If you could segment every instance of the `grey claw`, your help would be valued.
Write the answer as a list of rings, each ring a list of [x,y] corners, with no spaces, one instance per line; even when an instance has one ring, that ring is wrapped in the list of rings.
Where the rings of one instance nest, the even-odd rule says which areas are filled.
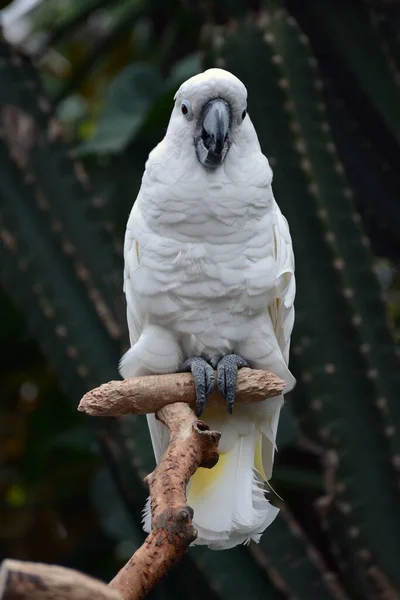
[[[214,388],[215,379],[214,374],[214,370],[211,366],[207,364],[206,371],[206,397],[207,397],[213,392]]]
[[[248,362],[239,355],[232,354],[222,357],[217,366],[217,384],[219,389],[227,404],[228,412],[231,413],[236,399],[236,394],[237,372],[239,368],[248,367]]]
[[[191,371],[194,379],[196,392],[196,416],[200,417],[204,409],[207,397],[210,395],[214,388],[214,369],[201,357],[190,357],[185,361],[180,370],[183,372]]]

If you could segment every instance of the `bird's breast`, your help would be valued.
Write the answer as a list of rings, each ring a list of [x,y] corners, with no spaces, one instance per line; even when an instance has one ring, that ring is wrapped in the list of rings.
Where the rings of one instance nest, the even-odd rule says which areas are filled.
[[[135,295],[146,318],[180,333],[194,336],[203,343],[228,351],[246,333],[249,320],[266,311],[276,279],[276,270],[271,229],[265,224],[253,231],[243,242],[241,235],[237,243],[226,243],[222,237],[213,243],[205,241],[184,242],[150,231],[138,233],[141,261],[134,278]]]

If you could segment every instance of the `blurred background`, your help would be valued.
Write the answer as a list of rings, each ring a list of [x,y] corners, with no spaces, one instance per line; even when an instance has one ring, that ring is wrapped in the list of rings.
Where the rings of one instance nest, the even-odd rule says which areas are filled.
[[[185,79],[211,65],[226,68],[243,80],[249,91],[249,112],[274,171],[274,193],[290,225],[295,251],[298,288],[291,365],[298,382],[282,413],[271,500],[283,509],[259,544],[218,553],[196,547],[151,595],[153,599],[400,600],[400,422],[398,344],[400,332],[400,100],[400,0],[264,0],[17,0],[0,2],[0,341],[0,556],[57,563],[109,580],[142,542],[141,511],[147,494],[141,480],[154,466],[145,418],[89,419],[75,411],[80,398],[87,390],[118,376],[117,361],[128,345],[122,282],[122,245],[126,221],[139,187],[148,153],[164,135],[176,89]]]

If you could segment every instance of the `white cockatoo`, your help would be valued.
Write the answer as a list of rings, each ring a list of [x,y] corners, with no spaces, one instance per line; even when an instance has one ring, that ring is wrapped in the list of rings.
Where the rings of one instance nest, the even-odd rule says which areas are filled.
[[[188,504],[194,509],[194,526],[199,531],[195,543],[207,545],[212,549],[226,549],[251,540],[258,542],[263,532],[274,519],[279,511],[266,500],[264,483],[271,478],[279,416],[283,401],[283,395],[252,405],[237,404],[234,408],[237,370],[244,365],[273,372],[286,382],[285,393],[294,388],[295,380],[288,368],[289,347],[294,318],[295,283],[293,250],[288,225],[274,198],[271,186],[272,172],[266,157],[262,154],[256,132],[247,112],[247,90],[240,80],[225,70],[211,69],[189,79],[179,88],[165,137],[149,155],[139,193],[128,220],[125,242],[124,287],[131,347],[121,360],[120,371],[123,378],[191,370],[196,386],[198,416],[204,411],[204,418],[211,428],[221,432],[218,464],[212,469],[198,469],[189,482],[187,493]],[[156,462],[160,460],[168,444],[168,429],[152,415],[147,416]],[[229,409],[207,407],[206,400],[214,385],[214,367],[217,371],[217,383]],[[144,530],[151,530],[149,502],[144,512]]]

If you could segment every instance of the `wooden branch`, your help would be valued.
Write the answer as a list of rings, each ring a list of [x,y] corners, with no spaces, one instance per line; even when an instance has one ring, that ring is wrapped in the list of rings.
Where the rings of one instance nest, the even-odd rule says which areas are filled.
[[[119,591],[125,600],[138,600],[145,597],[149,592],[166,574],[169,570],[183,555],[192,541],[196,539],[197,533],[192,524],[193,511],[186,503],[186,488],[190,478],[199,466],[210,468],[218,462],[218,443],[221,433],[210,431],[208,425],[197,419],[187,404],[181,402],[165,406],[157,414],[157,418],[170,428],[170,441],[166,452],[154,471],[146,479],[150,489],[152,521],[152,529],[144,543],[110,583],[110,587]]]
[[[187,403],[194,407],[196,398],[193,378],[190,373],[159,375],[133,378],[122,381],[111,381],[85,394],[80,402],[78,410],[96,416],[119,416],[129,414],[137,414],[156,413],[165,406],[176,402]],[[266,371],[244,368],[239,370],[237,384],[237,402],[244,403],[258,402],[281,394],[286,384],[278,377]],[[223,400],[216,388],[207,401],[207,406],[222,404]]]
[[[123,598],[118,591],[97,580],[76,571],[59,566],[13,560],[8,559],[3,562],[0,571],[0,600],[7,600],[111,600],[122,600]]]
[[[144,543],[108,585],[76,571],[58,566],[10,560],[4,561],[0,571],[0,600],[104,600],[139,600],[145,597],[183,555],[189,546],[197,538],[197,532],[192,524],[193,510],[187,505],[186,490],[190,478],[199,467],[211,468],[218,462],[218,444],[221,433],[210,431],[208,425],[197,419],[189,405],[195,406],[195,389],[191,373],[134,378],[129,380],[109,382],[87,393],[82,399],[78,409],[93,415],[108,416],[153,413],[170,429],[170,440],[166,452],[154,471],[146,479],[150,489],[152,521],[152,529]],[[237,401],[244,403],[256,402],[281,394],[285,385],[283,381],[270,373],[242,368],[238,374]],[[207,403],[213,405],[221,404],[223,400],[218,391],[214,390]]]

